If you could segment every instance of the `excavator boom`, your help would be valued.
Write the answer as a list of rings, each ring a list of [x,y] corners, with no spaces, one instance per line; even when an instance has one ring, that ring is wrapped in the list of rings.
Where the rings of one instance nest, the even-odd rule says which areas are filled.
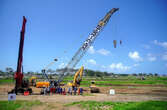
[[[69,86],[76,87],[80,86],[80,82],[82,81],[83,72],[84,68],[83,65],[75,74],[72,82],[69,82],[67,85]]]

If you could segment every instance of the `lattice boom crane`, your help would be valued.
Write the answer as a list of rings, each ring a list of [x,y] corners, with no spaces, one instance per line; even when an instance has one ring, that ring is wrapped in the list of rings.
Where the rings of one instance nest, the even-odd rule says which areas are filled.
[[[86,40],[83,44],[75,54],[67,65],[64,70],[60,76],[58,80],[58,83],[60,83],[63,79],[66,74],[67,74],[69,69],[74,68],[84,55],[89,48],[93,43],[101,31],[105,26],[108,22],[110,18],[115,12],[119,10],[119,8],[114,8],[110,10],[102,20],[100,20],[98,24],[91,34],[90,34]]]

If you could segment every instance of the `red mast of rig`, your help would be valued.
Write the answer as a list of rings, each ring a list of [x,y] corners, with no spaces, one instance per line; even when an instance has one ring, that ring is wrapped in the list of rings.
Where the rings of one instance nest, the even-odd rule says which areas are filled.
[[[20,38],[19,53],[18,54],[17,69],[17,70],[14,77],[16,81],[16,89],[22,86],[23,74],[22,68],[23,54],[24,39],[25,29],[26,24],[26,20],[25,16],[23,16],[23,20],[22,29],[20,35],[21,35]]]
[[[10,91],[12,92],[8,92],[9,94],[12,93],[17,93],[15,94],[20,93],[24,93],[25,91],[29,91],[30,95],[32,93],[32,89],[30,87],[29,89],[29,84],[28,80],[23,79],[23,68],[22,64],[23,60],[23,54],[24,38],[25,31],[26,21],[27,21],[24,15],[23,17],[23,21],[22,28],[20,34],[20,42],[19,47],[18,58],[17,65],[17,69],[14,75],[15,81],[16,79],[15,88]]]

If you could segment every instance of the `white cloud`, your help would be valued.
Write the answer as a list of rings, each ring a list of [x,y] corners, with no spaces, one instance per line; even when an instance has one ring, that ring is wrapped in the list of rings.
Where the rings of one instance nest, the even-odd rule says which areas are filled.
[[[116,63],[118,64],[112,63],[110,66],[109,64],[109,68],[113,70],[120,71],[126,71],[130,69],[132,67],[128,66],[125,66],[121,63]]]
[[[88,51],[90,54],[94,54],[95,52],[95,50],[93,46],[90,46],[88,50]]]
[[[89,50],[88,48],[88,53],[93,54],[98,53],[102,55],[105,55],[106,56],[110,54],[110,51],[107,50],[102,48],[103,49],[95,50],[93,46],[90,46]]]
[[[159,42],[156,40],[155,40],[152,42],[156,45],[158,45],[167,49],[167,42]]]
[[[129,52],[129,55],[128,56],[135,61],[142,61],[144,60],[140,57],[138,52],[136,51],[132,52]]]
[[[109,51],[105,49],[100,49],[96,51],[98,52],[97,53],[101,54],[106,56],[110,54],[110,51]]]
[[[139,66],[139,64],[134,64],[133,67],[135,67]]]
[[[88,62],[89,63],[93,65],[96,65],[96,61],[93,59],[89,59]]]
[[[148,55],[147,53],[148,60],[151,61],[151,62],[156,60],[156,57],[153,55],[149,53]]]
[[[100,67],[104,69],[107,67],[103,65]]]

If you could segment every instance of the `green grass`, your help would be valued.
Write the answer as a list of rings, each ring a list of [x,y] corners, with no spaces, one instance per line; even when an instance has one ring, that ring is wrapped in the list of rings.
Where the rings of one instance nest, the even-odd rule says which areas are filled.
[[[89,93],[85,93],[81,96],[96,96],[93,94]]]
[[[19,108],[20,109],[27,110],[31,110],[31,107],[36,105],[40,105],[43,104],[39,101],[24,101],[19,100],[15,101],[0,101],[0,110],[15,110]]]
[[[75,102],[65,105],[66,106],[78,105],[82,108],[86,109],[87,110],[106,110],[104,109],[109,110],[167,110],[167,101],[153,101],[137,102],[104,102],[88,101],[81,101],[79,102]]]
[[[167,87],[167,77],[146,77],[146,80],[141,80],[133,76],[123,76],[125,77],[112,78],[108,77],[101,79],[97,77],[83,77],[81,84],[82,87],[89,87],[89,86],[91,82],[91,81],[95,81],[96,85],[100,87],[105,87],[110,86],[112,85],[108,85],[106,84],[119,85],[128,85],[126,84],[132,85],[134,84],[139,85],[137,84],[141,85],[139,84],[147,85],[147,84],[151,85],[149,84],[153,85],[157,85],[161,84],[162,85],[166,85]],[[5,84],[14,83],[14,80],[12,79],[0,79],[0,84]],[[65,77],[62,83],[66,84],[74,79],[73,78],[72,76],[68,76],[66,77]]]
[[[145,80],[141,80],[133,76],[124,76],[126,77],[114,78],[116,79],[112,78],[106,78],[100,79],[96,77],[83,77],[81,84],[82,87],[89,87],[89,86],[91,82],[91,81],[95,81],[96,85],[99,86],[110,86],[112,85],[108,85],[106,84],[119,85],[128,85],[126,84],[133,85],[141,85],[139,84],[144,85],[166,85],[167,87],[167,77],[146,77],[146,79]],[[68,83],[66,82],[72,81],[72,77],[68,77],[64,79],[63,83]]]
[[[14,83],[14,80],[12,79],[0,79],[0,84],[5,84]]]

